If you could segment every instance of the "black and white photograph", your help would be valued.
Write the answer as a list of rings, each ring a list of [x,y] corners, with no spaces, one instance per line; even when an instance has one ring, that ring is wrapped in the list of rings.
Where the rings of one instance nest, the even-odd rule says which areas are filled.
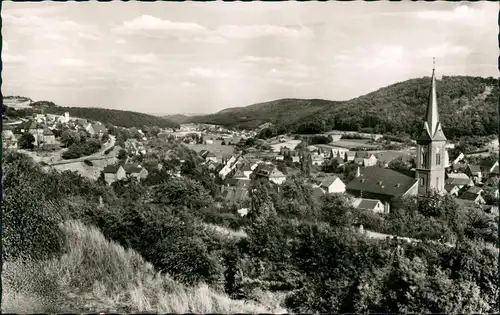
[[[1,313],[145,313],[246,314],[393,313],[490,314],[499,312],[499,35],[499,3],[495,1],[458,2],[438,1],[247,1],[111,1],[107,2],[1,1],[2,184],[2,286]]]

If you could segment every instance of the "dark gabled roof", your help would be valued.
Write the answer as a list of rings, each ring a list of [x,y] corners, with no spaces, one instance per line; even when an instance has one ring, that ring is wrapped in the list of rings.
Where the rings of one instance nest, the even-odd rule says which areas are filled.
[[[227,179],[226,180],[227,184],[231,185],[229,186],[240,187],[245,187],[249,185],[249,180],[245,180],[233,178],[229,178]]]
[[[138,166],[137,164],[124,164],[123,167],[126,173],[129,174],[134,174],[139,173],[141,172],[143,168]]]
[[[407,176],[396,171],[389,169],[374,167],[368,167],[363,170],[361,175],[348,183],[346,190],[360,192],[365,192],[393,197],[398,197],[404,195],[417,181],[415,178]]]
[[[474,193],[464,192],[459,197],[459,199],[465,200],[474,201],[478,198],[479,195]]]
[[[356,156],[356,152],[352,151],[347,151],[344,153],[348,156]]]
[[[375,156],[378,160],[385,164],[387,164],[396,159],[400,158],[400,157],[405,161],[410,161],[412,157],[411,156],[411,155],[395,151],[383,151],[385,152],[376,153]]]
[[[481,169],[479,165],[474,165],[470,164],[466,166],[469,168],[472,173],[477,173],[481,172]]]
[[[233,178],[238,178],[238,177],[242,178],[246,178],[246,177],[242,170],[237,170],[233,176]]]
[[[446,179],[445,183],[451,185],[469,185],[471,181],[470,179],[460,178],[450,178]]]
[[[334,181],[338,179],[340,177],[334,176],[332,177],[325,178],[322,182],[321,181],[320,187],[328,187],[334,183]]]
[[[44,136],[51,136],[55,134],[47,127],[44,127]]]
[[[242,165],[240,169],[240,170],[244,172],[247,171],[252,171],[251,166],[249,163],[246,163]]]
[[[200,151],[200,156],[204,158],[209,152],[209,151],[204,149]]]
[[[359,151],[357,152],[356,153],[356,157],[359,158],[367,159],[371,157],[374,154],[367,152],[363,151]]]
[[[450,184],[445,184],[445,188],[444,186],[445,189],[448,193],[452,191],[452,189],[453,189],[458,186]]]
[[[95,133],[105,133],[107,131],[105,127],[104,126],[104,125],[96,123],[91,125],[93,130],[94,130]]]
[[[371,199],[362,199],[358,206],[356,207],[359,209],[373,210],[377,206],[380,201],[379,200]]]
[[[205,157],[217,157],[214,153],[210,152],[208,152]]]
[[[104,167],[103,172],[103,173],[108,174],[116,174],[120,167],[120,165],[108,165]]]
[[[479,194],[483,191],[480,187],[476,186],[474,186],[470,187],[467,191],[467,193],[470,193],[478,195]]]

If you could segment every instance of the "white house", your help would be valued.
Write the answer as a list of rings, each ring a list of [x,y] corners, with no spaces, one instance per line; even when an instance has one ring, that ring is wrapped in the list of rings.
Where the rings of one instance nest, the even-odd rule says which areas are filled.
[[[330,152],[330,156],[335,157],[340,157],[344,158],[345,154],[345,152],[346,152],[350,151],[346,148],[338,147],[332,147]]]
[[[346,189],[346,186],[339,177],[335,176],[326,179],[321,182],[320,187],[327,193],[344,193]]]
[[[383,203],[379,200],[373,199],[369,199],[355,198],[353,202],[353,207],[359,209],[368,210],[372,211],[376,213],[383,213],[385,212],[385,208]]]
[[[204,141],[206,145],[207,144],[208,145],[209,144],[213,144],[213,140],[210,140],[208,139]]]

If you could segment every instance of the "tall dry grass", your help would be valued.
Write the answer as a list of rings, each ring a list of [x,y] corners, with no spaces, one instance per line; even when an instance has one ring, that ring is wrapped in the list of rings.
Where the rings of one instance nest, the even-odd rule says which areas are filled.
[[[224,294],[215,291],[205,285],[187,287],[171,279],[168,275],[160,274],[135,251],[127,250],[113,242],[106,240],[100,231],[93,227],[88,227],[77,221],[68,221],[60,226],[66,237],[65,254],[56,259],[37,262],[33,261],[16,261],[4,263],[2,303],[2,311],[12,313],[71,312],[144,312],[167,313],[285,313],[273,299],[266,299],[266,305],[253,302],[232,300]]]

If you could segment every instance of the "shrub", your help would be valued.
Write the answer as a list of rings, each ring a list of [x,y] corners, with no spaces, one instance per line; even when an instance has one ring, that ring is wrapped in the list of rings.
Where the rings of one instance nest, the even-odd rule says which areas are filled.
[[[115,146],[112,147],[104,151],[104,154],[107,155],[113,151],[115,147]]]
[[[33,261],[17,261],[4,264],[3,281],[2,312],[23,313],[64,312],[69,310],[77,312],[94,312],[99,311],[133,313],[140,312],[169,313],[259,313],[283,312],[283,309],[275,309],[252,302],[234,301],[224,294],[216,292],[205,285],[187,287],[173,280],[167,275],[160,274],[135,251],[126,249],[108,240],[95,228],[86,226],[76,221],[68,221],[60,226],[66,238],[66,252],[62,257],[37,263]]]
[[[92,161],[91,161],[87,159],[83,160],[83,162],[84,163],[89,166],[93,166],[93,165]]]
[[[84,142],[72,144],[68,149],[68,150],[63,153],[62,156],[63,159],[74,159],[94,154],[94,153],[98,152],[101,147],[101,145],[98,140],[92,139],[90,139]]]

